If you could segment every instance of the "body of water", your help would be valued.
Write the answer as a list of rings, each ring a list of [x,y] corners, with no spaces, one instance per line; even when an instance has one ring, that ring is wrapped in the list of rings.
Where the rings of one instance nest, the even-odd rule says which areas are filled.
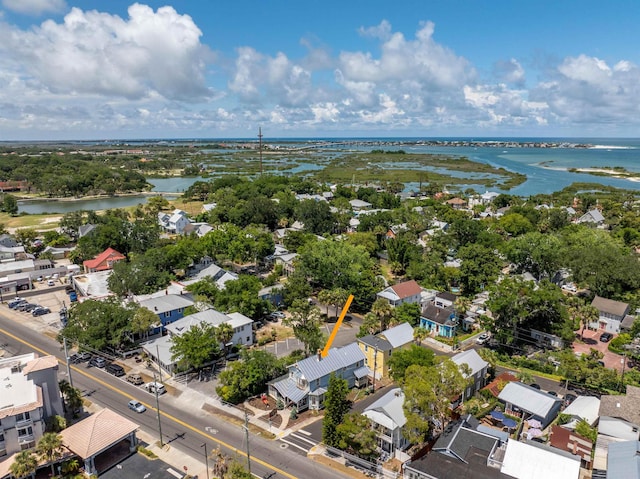
[[[640,174],[640,139],[584,138],[438,138],[433,140],[457,140],[479,142],[497,141],[566,143],[591,145],[591,148],[543,148],[468,146],[438,146],[401,143],[428,140],[424,138],[363,138],[360,144],[353,144],[359,139],[275,139],[269,144],[280,144],[289,148],[327,141],[327,156],[336,157],[336,150],[367,151],[374,149],[394,150],[403,149],[408,152],[440,154],[455,157],[466,157],[472,160],[526,175],[527,179],[524,183],[510,190],[490,189],[525,197],[537,194],[548,194],[562,189],[576,182],[587,182],[640,191],[640,182],[624,179],[569,172],[568,168],[604,168],[621,167],[630,172]],[[49,213],[64,213],[80,210],[100,210],[133,206],[147,201],[148,196],[141,195],[74,201],[39,201],[19,202],[20,211],[32,214]],[[188,177],[184,178],[152,178],[147,181],[154,186],[152,192],[173,193],[177,197],[197,181],[209,181],[210,178]],[[297,174],[321,169],[325,166],[305,163],[277,174]],[[454,189],[463,189],[468,186],[480,191],[484,188],[469,184]],[[223,140],[200,140],[219,142]]]

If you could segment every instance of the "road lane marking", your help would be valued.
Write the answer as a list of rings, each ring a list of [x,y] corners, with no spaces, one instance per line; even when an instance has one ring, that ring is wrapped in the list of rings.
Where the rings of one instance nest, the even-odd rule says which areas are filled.
[[[209,434],[207,434],[185,422],[161,410],[160,414],[166,418],[193,431],[194,432],[224,447],[241,456],[246,457],[246,452],[239,449]],[[105,387],[127,398],[132,397],[120,389],[86,372],[74,365],[69,367],[77,372]],[[44,355],[48,356],[52,354],[24,340],[5,330],[0,327],[0,332]],[[294,476],[252,455],[251,460],[290,479],[299,479]],[[141,401],[147,408],[157,412],[157,409],[152,406]],[[56,357],[57,361],[61,364],[66,366],[66,362]]]

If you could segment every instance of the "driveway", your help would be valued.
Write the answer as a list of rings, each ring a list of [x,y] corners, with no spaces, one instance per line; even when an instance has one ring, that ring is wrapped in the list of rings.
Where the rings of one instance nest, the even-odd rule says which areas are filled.
[[[604,354],[603,361],[606,367],[614,370],[621,371],[623,366],[623,356],[610,352],[608,349],[609,342],[605,343],[600,341],[599,338],[603,331],[585,330],[583,336],[583,342],[574,341],[573,346],[573,351],[576,353],[589,354],[591,349],[596,349]]]

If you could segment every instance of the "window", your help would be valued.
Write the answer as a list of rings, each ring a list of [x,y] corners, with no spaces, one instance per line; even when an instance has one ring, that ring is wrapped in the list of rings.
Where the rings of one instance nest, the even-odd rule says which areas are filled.
[[[22,428],[18,429],[18,436],[20,437],[25,436],[29,436],[33,434],[33,430],[30,426],[26,428]]]
[[[26,443],[21,444],[21,450],[26,450],[31,449],[35,447],[35,441],[31,441]]]
[[[0,457],[8,455],[7,454],[7,453],[6,449],[2,448],[4,449],[0,449]]]
[[[4,434],[2,433],[0,433],[0,442],[4,442],[5,438],[4,440]]]
[[[246,342],[249,343],[250,341],[250,336],[247,336],[246,338]]]
[[[17,415],[16,416],[16,422],[22,422],[30,420],[30,414],[29,412],[25,412]]]
[[[171,316],[171,312],[165,312],[164,314],[165,318],[169,318]]]

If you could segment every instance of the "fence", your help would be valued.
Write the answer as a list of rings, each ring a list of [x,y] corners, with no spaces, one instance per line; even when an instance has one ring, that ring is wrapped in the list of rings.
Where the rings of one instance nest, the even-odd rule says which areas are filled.
[[[398,479],[399,473],[384,469],[381,464],[373,463],[354,455],[345,452],[339,449],[327,446],[326,450],[330,457],[342,457],[345,461],[345,465],[352,467],[362,472],[370,477],[374,477],[380,479]]]

